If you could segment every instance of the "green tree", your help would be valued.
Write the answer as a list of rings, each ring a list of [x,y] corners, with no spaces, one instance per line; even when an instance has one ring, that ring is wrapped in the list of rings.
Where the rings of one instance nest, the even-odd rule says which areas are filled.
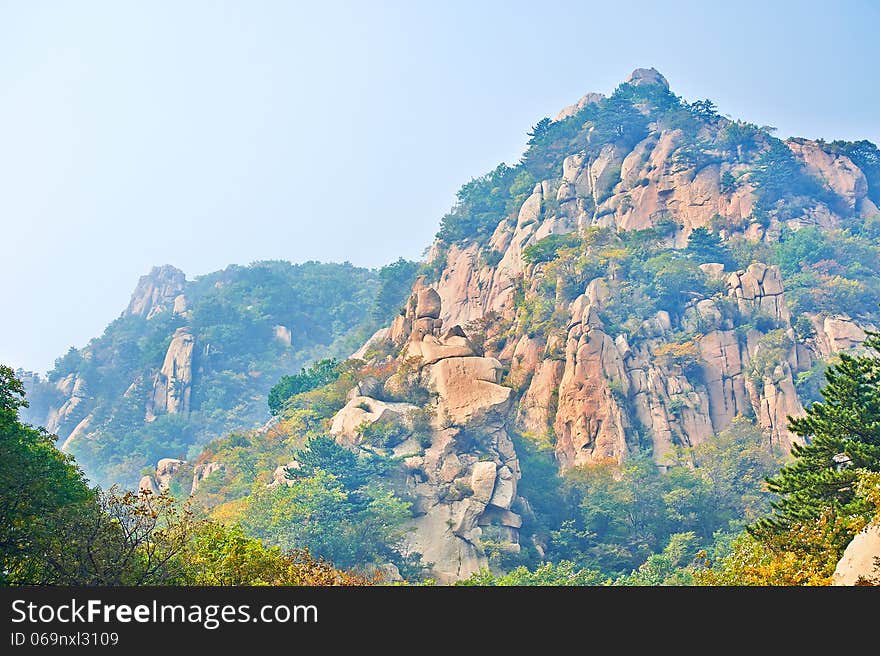
[[[393,562],[404,572],[412,573],[411,567],[414,559],[403,554],[404,523],[411,518],[410,505],[378,480],[376,474],[382,468],[381,459],[371,454],[358,455],[338,445],[331,438],[317,437],[294,455],[297,466],[288,471],[289,482],[251,495],[242,523],[248,532],[286,550],[304,549],[345,569],[362,568],[381,563]]]
[[[687,252],[695,258],[699,263],[717,262],[727,265],[730,263],[730,254],[719,235],[704,227],[694,228],[688,240]]]
[[[687,303],[695,298],[701,298],[707,296],[707,282],[705,274],[700,270],[698,264],[676,252],[668,251],[649,258],[644,264],[645,273],[649,275],[649,283],[652,294],[656,300],[658,309],[666,310],[675,315],[681,315]]]
[[[45,431],[22,424],[18,418],[19,410],[27,406],[22,385],[10,367],[0,364],[0,492],[0,583],[33,583],[52,582],[55,577],[52,546],[59,534],[63,535],[66,520],[95,504],[95,496],[85,483],[72,458],[59,452],[54,445],[54,438]]]
[[[340,373],[338,360],[332,359],[324,359],[315,362],[308,369],[304,368],[297,374],[283,376],[279,382],[270,390],[268,397],[268,405],[272,416],[280,413],[286,401],[294,396],[326,385],[336,380]]]
[[[776,248],[776,257],[782,273],[787,276],[791,276],[799,272],[804,267],[835,256],[827,237],[822,231],[814,227],[807,227],[794,231],[789,229],[783,230]]]
[[[839,354],[839,361],[826,370],[827,385],[821,390],[823,401],[814,403],[807,409],[805,417],[790,418],[789,429],[807,442],[793,447],[794,462],[782,468],[778,476],[768,479],[769,489],[781,497],[772,503],[773,515],[758,522],[751,530],[756,536],[775,535],[790,531],[794,525],[812,522],[829,513],[833,517],[870,517],[874,511],[872,504],[857,492],[857,482],[862,471],[880,472],[880,357],[880,337],[872,332],[864,344],[874,352],[861,355]],[[842,549],[852,536],[846,530],[834,535],[835,546]]]
[[[314,559],[306,550],[286,552],[278,547],[268,547],[258,540],[247,536],[238,524],[228,527],[216,522],[210,521],[203,523],[188,544],[181,556],[183,570],[175,584],[182,585],[233,586],[244,585],[292,585],[305,586],[328,585],[367,585],[369,580],[333,568],[329,563]]]
[[[530,570],[524,566],[518,567],[505,574],[496,575],[485,569],[473,574],[469,578],[455,584],[461,586],[593,586],[606,584],[608,579],[596,570],[578,568],[573,562],[567,561],[559,562],[544,562],[534,569]]]
[[[372,319],[380,324],[388,321],[400,310],[409,294],[419,268],[418,263],[399,258],[396,262],[382,267],[378,274],[380,286],[371,314]]]
[[[698,537],[692,532],[673,534],[661,553],[651,555],[639,568],[628,575],[619,578],[615,581],[615,585],[638,586],[650,586],[693,585],[693,578],[692,565],[698,554]]]
[[[709,99],[697,100],[690,104],[689,109],[694,116],[700,120],[710,122],[716,121],[719,117],[715,103]]]
[[[548,117],[543,117],[528,133],[529,138],[528,145],[533,145],[541,142],[548,133],[552,122]]]

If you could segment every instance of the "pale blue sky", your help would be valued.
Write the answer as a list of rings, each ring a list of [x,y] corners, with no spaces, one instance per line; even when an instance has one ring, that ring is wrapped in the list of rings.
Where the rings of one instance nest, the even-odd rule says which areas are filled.
[[[49,2],[0,0],[0,239],[4,311],[0,327],[0,362],[43,371],[70,345],[82,346],[123,310],[138,277],[155,264],[172,263],[193,277],[228,265],[261,259],[336,260],[374,267],[401,257],[420,258],[460,184],[504,161],[517,161],[530,126],[589,91],[610,92],[634,67],[657,67],[686,99],[712,98],[723,113],[779,127],[779,135],[880,140],[878,2],[576,2],[572,1],[322,2]]]

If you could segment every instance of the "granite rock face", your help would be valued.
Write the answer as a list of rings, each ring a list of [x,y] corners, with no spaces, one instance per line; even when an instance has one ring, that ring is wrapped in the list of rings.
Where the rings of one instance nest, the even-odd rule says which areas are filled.
[[[186,278],[182,271],[170,265],[164,265],[157,267],[153,267],[149,273],[141,277],[133,293],[128,307],[123,314],[142,317],[147,319],[151,318],[161,311],[171,309],[181,314],[186,308],[184,299],[177,300],[184,289]]]
[[[743,270],[732,270],[717,262],[703,262],[700,267],[719,289],[712,297],[692,299],[681,317],[661,310],[637,329],[609,331],[600,318],[613,275],[592,280],[573,303],[557,303],[556,312],[568,318],[564,332],[510,335],[506,347],[493,355],[509,373],[505,382],[515,389],[512,404],[517,429],[553,441],[561,468],[608,460],[622,461],[635,443],[649,439],[659,465],[672,445],[697,445],[725,429],[738,414],[754,418],[773,442],[786,449],[799,439],[787,430],[787,417],[804,412],[795,382],[799,374],[839,352],[860,349],[867,327],[844,315],[792,317],[779,268],[755,261]],[[523,260],[524,250],[550,235],[576,233],[598,226],[621,231],[652,229],[665,222],[677,225],[668,245],[682,249],[695,228],[713,227],[722,237],[772,243],[785,225],[794,230],[806,225],[835,229],[852,215],[867,218],[880,213],[867,195],[866,176],[850,159],[820,142],[798,139],[785,142],[795,157],[841,201],[837,204],[819,200],[783,222],[775,218],[763,224],[755,220],[755,197],[748,167],[737,157],[722,157],[712,164],[692,164],[685,154],[691,142],[681,130],[655,127],[630,149],[609,143],[590,156],[576,151],[564,158],[559,176],[538,182],[516,212],[501,218],[488,243],[434,244],[427,258],[440,266],[435,288],[442,301],[441,321],[466,325],[472,322],[513,323],[517,315],[516,292],[546,284],[543,267]],[[625,84],[669,89],[665,78],[654,69],[636,69]],[[589,93],[554,119],[561,122],[603,96]],[[810,336],[793,325],[803,318],[813,327]]]
[[[151,421],[159,414],[184,414],[189,413],[193,379],[193,353],[195,345],[195,339],[190,329],[184,327],[177,329],[167,350],[161,370],[156,375],[151,403],[147,410],[147,421]]]
[[[460,325],[448,326],[443,320],[442,298],[435,290],[418,283],[404,311],[387,333],[374,335],[371,342],[385,340],[397,354],[391,360],[396,371],[380,386],[370,386],[376,397],[365,395],[359,383],[345,407],[333,417],[331,433],[339,443],[350,448],[372,448],[365,439],[366,427],[380,426],[395,439],[385,445],[402,460],[401,473],[406,491],[415,501],[415,516],[411,524],[408,549],[420,553],[432,576],[444,584],[465,578],[489,564],[482,539],[489,535],[493,543],[514,552],[519,550],[520,515],[516,511],[519,464],[506,424],[510,415],[513,389],[500,385],[502,366],[497,359],[480,355]],[[417,400],[419,390],[430,401]],[[414,417],[422,413],[421,425]],[[410,393],[412,402],[403,399]]]
[[[870,327],[843,315],[808,314],[793,317],[780,268],[757,260],[742,268],[713,261],[699,261],[709,291],[688,296],[679,308],[658,307],[625,325],[608,325],[608,311],[620,282],[611,268],[588,280],[573,295],[560,293],[562,282],[543,261],[524,257],[530,247],[553,235],[585,235],[599,227],[613,232],[659,230],[667,248],[684,249],[695,228],[709,228],[723,240],[773,245],[784,229],[796,230],[808,225],[832,230],[857,217],[865,219],[880,213],[868,197],[866,177],[851,160],[818,141],[785,141],[795,159],[830,192],[802,203],[790,212],[760,215],[752,166],[739,147],[729,152],[713,151],[703,160],[693,157],[694,135],[653,122],[635,143],[612,141],[595,148],[561,153],[561,167],[523,192],[518,207],[506,209],[488,239],[435,240],[426,257],[435,274],[416,283],[407,305],[389,328],[377,332],[357,355],[381,343],[395,347],[399,370],[384,383],[383,393],[398,400],[415,381],[431,395],[432,427],[428,448],[406,460],[419,501],[413,541],[442,581],[460,578],[484,564],[480,551],[481,530],[499,530],[516,546],[523,501],[515,495],[520,466],[510,436],[513,431],[553,447],[560,470],[602,462],[623,463],[632,452],[650,445],[656,464],[663,467],[672,448],[706,443],[740,417],[752,418],[773,444],[786,451],[801,439],[788,430],[788,418],[804,413],[797,382],[839,352],[860,350]],[[524,323],[523,299],[536,290],[555,288],[551,320],[536,326]],[[647,92],[669,90],[667,80],[654,69],[636,69],[623,84]],[[567,121],[605,98],[600,94],[587,94],[558,113],[554,121]],[[483,436],[484,452],[477,460],[463,437]],[[718,125],[731,126],[729,119],[717,117]],[[343,424],[350,406],[336,418]],[[770,148],[766,138],[757,148]]]

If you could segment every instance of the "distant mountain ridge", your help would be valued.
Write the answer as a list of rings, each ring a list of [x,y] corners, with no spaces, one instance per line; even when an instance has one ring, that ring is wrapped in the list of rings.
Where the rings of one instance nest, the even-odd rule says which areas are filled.
[[[95,480],[107,484],[117,480],[133,487],[144,466],[167,454],[183,458],[196,444],[234,429],[250,428],[265,423],[267,392],[279,377],[322,357],[345,357],[370,333],[380,284],[378,272],[343,264],[259,262],[246,267],[234,266],[187,282],[184,272],[170,265],[155,267],[138,281],[128,306],[100,337],[58,359],[47,381],[29,377],[31,407],[24,418],[57,434],[63,449],[72,453]]]

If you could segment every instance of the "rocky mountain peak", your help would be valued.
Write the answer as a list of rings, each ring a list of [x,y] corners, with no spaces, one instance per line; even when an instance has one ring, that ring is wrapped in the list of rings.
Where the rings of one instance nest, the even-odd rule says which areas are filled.
[[[171,265],[154,266],[147,275],[141,276],[133,293],[128,307],[123,316],[140,316],[149,319],[160,311],[174,306],[175,300],[183,291],[186,281],[184,272]]]
[[[668,90],[669,86],[668,82],[662,74],[652,67],[647,69],[643,68],[638,68],[633,71],[627,79],[625,83],[634,86],[655,85],[659,85]]]
[[[554,118],[555,121],[559,121],[574,115],[590,104],[598,103],[605,98],[604,94],[592,92],[588,92],[575,103],[564,107]]]
[[[636,68],[628,77],[624,83],[635,86],[659,85],[668,90],[669,86],[668,82],[665,77],[654,68]],[[603,93],[589,92],[584,95],[575,103],[565,107],[557,113],[553,120],[560,121],[572,116],[584,109],[587,105],[599,103],[607,97]]]

